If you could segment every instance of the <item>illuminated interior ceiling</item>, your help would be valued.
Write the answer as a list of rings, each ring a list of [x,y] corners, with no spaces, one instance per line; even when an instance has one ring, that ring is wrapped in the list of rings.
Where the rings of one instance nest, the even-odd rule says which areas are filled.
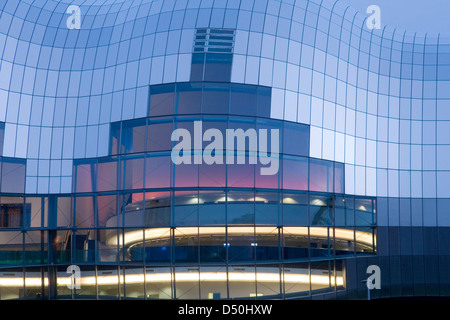
[[[138,230],[126,231],[123,236],[118,238],[116,232],[108,238],[107,244],[111,246],[117,246],[115,245],[130,247],[134,245],[141,244],[151,241],[169,241],[171,238],[170,228],[151,228],[143,230]],[[285,238],[306,237],[310,236],[312,238],[325,240],[333,237],[331,229],[324,227],[282,227],[280,230]],[[354,232],[352,229],[334,228],[334,236],[336,240],[355,242],[358,245],[367,246],[371,248],[376,240],[372,233],[358,230]],[[222,235],[225,236],[225,227],[181,227],[176,229],[175,239],[193,237],[200,236],[198,237],[218,236]],[[227,227],[226,234],[229,236],[239,236],[246,237],[278,235],[278,227],[249,227],[243,226],[241,227]]]
[[[251,283],[256,281],[260,283],[278,283],[281,279],[284,283],[297,284],[309,284],[324,285],[340,286],[344,285],[344,279],[342,275],[324,274],[324,271],[319,269],[311,269],[309,274],[308,269],[302,269],[290,268],[289,273],[285,273],[281,275],[279,271],[275,272],[268,268],[258,268],[258,272],[243,272],[239,271],[223,272],[177,272],[174,276],[171,272],[142,273],[142,269],[128,269],[129,274],[120,276],[116,275],[98,276],[84,272],[84,274],[90,274],[79,278],[81,286],[104,285],[114,285],[119,283],[136,284],[141,284],[146,282],[161,283],[167,283],[172,281],[181,282],[220,282],[227,281],[239,283]],[[0,287],[20,287],[25,284],[28,287],[40,287],[42,284],[42,278],[38,277],[27,277],[24,282],[23,277],[18,274],[9,273],[8,276],[0,276]],[[64,286],[72,284],[72,278],[65,272],[60,272],[57,277],[58,286]],[[48,287],[48,279],[44,277],[44,285]]]

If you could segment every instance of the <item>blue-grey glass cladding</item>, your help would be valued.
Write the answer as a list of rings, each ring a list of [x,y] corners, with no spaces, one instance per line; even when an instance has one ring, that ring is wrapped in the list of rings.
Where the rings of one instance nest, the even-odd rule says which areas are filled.
[[[10,1],[0,3],[0,299],[232,299],[297,298],[366,299],[367,266],[378,265],[381,270],[381,290],[371,290],[372,298],[407,296],[446,296],[450,294],[449,210],[450,188],[450,41],[443,35],[420,34],[384,26],[379,30],[366,28],[367,16],[336,0],[226,0],[220,1],[172,0],[89,1],[79,4],[80,22],[67,1]],[[170,138],[175,129],[193,130],[200,120],[204,130],[215,129],[225,137],[226,130],[279,131],[278,171],[272,175],[261,175],[264,164],[255,160],[249,139],[232,156],[244,158],[244,164],[174,164],[170,155],[177,142]],[[71,264],[81,268],[81,289],[69,290],[67,269]],[[199,150],[184,155],[197,156]]]

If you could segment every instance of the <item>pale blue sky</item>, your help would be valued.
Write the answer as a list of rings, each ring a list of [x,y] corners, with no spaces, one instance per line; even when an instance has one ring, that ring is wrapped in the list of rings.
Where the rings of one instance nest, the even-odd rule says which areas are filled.
[[[450,0],[339,0],[342,2],[349,5],[355,9],[366,15],[366,10],[369,5],[378,5],[381,10],[381,22],[382,26],[386,25],[399,28],[403,30],[415,32],[426,32],[434,34],[440,33],[444,35],[450,35]]]

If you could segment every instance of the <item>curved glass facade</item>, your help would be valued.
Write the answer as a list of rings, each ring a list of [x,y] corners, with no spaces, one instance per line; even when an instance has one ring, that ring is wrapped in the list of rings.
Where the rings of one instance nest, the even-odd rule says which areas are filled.
[[[227,0],[221,1],[167,0],[93,1],[68,10],[72,1],[7,1],[0,5],[0,299],[233,299],[266,298],[287,299],[320,297],[352,299],[366,297],[367,266],[376,264],[382,270],[381,289],[373,291],[372,297],[449,295],[449,182],[450,131],[448,54],[450,41],[443,37],[422,36],[389,29],[367,30],[364,16],[334,0]]]

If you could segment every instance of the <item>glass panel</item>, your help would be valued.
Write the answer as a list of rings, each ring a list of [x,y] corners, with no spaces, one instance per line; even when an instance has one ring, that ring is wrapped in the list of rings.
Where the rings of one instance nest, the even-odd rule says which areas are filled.
[[[24,221],[24,198],[20,197],[6,197],[1,197],[0,220],[0,228],[21,228],[24,222],[24,227],[29,227],[29,220]],[[29,212],[29,205],[28,210]]]
[[[226,223],[225,215],[226,207],[226,197],[224,192],[212,191],[200,191],[199,198],[199,225],[225,225]]]
[[[203,92],[202,114],[220,114],[227,115],[229,112],[229,85],[221,84],[211,84],[204,87]]]
[[[4,136],[5,124],[6,123],[0,122],[0,155],[2,155],[4,142]]]
[[[320,257],[326,257],[330,256],[331,252],[330,251],[332,239],[330,239],[333,235],[333,229],[325,227],[310,227],[310,254],[311,258]]]
[[[169,267],[157,267],[155,268],[151,267],[145,268],[145,273],[146,299],[172,299],[172,285],[173,277]]]
[[[0,244],[1,242],[0,251],[0,265],[11,265],[13,264],[18,265],[22,264],[23,254],[23,234],[19,231],[0,231]]]
[[[229,191],[227,198],[228,202],[227,211],[227,223],[233,225],[254,225],[255,221],[254,192],[236,191]]]
[[[145,203],[144,222],[144,226],[155,227],[165,227],[170,226],[171,220],[171,196],[170,192],[160,191],[162,192],[149,192],[145,193],[146,205]]]
[[[122,124],[121,147],[121,154],[132,153],[137,153],[145,151],[146,139],[146,119],[140,119],[138,120],[126,121]]]
[[[286,297],[294,296],[305,295],[309,294],[310,287],[310,283],[309,266],[307,262],[303,263],[285,264],[283,269],[283,273],[284,291]]]
[[[283,226],[308,226],[308,194],[283,193],[282,197],[283,213]]]
[[[175,262],[183,262],[198,263],[199,254],[198,246],[199,242],[198,235],[198,228],[196,227],[188,228],[187,226],[183,228],[176,228],[174,232],[174,258]]]
[[[10,193],[24,193],[25,179],[25,163],[11,162],[7,162],[5,158],[3,158],[2,168],[1,173],[2,178],[1,187],[1,192]]]
[[[192,55],[191,77],[191,81],[203,81],[203,77],[205,60],[205,54],[202,54],[196,53]]]
[[[145,188],[166,188],[170,187],[171,183],[171,167],[172,165],[171,158],[167,156],[162,157],[150,157],[146,158]]]
[[[279,219],[279,201],[278,196],[279,196],[278,192],[266,192],[256,191],[255,196],[255,221],[256,225],[278,225]]]
[[[201,262],[213,262],[224,263],[226,260],[226,252],[227,248],[226,241],[226,229],[223,227],[199,227],[200,249],[200,258]]]
[[[143,188],[144,180],[144,174],[143,176],[144,168],[144,158],[137,159],[131,159],[125,160],[121,162],[121,177],[123,177],[123,188],[126,190],[135,189],[139,189]]]
[[[73,234],[74,239],[72,239],[73,243],[73,248],[74,252],[73,255],[74,261],[79,262],[95,262],[95,230],[91,229],[87,230],[84,230],[78,230],[75,232]]]
[[[227,270],[226,266],[218,267],[212,266],[214,267],[204,267],[200,268],[200,285],[201,299],[213,299],[215,300],[220,299],[226,299],[228,295],[227,292]]]
[[[97,235],[97,257],[98,261],[103,262],[116,262],[118,259],[118,229],[99,229]]]
[[[75,165],[76,169],[76,192],[80,193],[85,192],[93,192],[94,190],[93,184],[96,179],[96,173],[97,163],[87,163],[85,164],[79,164]]]
[[[310,194],[309,201],[310,205],[309,209],[310,209],[310,226],[319,225],[331,225],[332,223],[331,211],[329,207],[329,202],[331,201],[328,197],[319,195],[314,195]]]
[[[373,203],[374,202],[370,199],[362,199],[356,198],[355,201],[355,225],[360,226],[369,226],[374,224]]]
[[[258,134],[255,127],[256,125],[253,119],[237,117],[229,118],[228,129],[232,138],[235,140],[233,141],[234,149],[228,150],[226,151],[231,151],[238,152],[236,158],[244,152],[256,152],[258,149],[257,134]],[[238,135],[239,130],[243,131],[245,140],[245,144],[240,142],[240,138],[243,137]],[[228,132],[226,132],[225,135],[228,141]],[[239,163],[238,160],[235,159],[235,163]],[[247,158],[245,163],[249,163]]]
[[[76,200],[75,206],[76,226],[79,228],[88,228],[94,226],[94,210],[93,197],[77,197]]]
[[[98,224],[99,227],[117,227],[117,195],[106,195],[104,196],[98,196],[97,199]]]
[[[58,299],[71,299],[73,298],[73,294],[72,289],[69,288],[69,285],[72,284],[71,279],[71,274],[67,272],[68,265],[64,266],[58,266],[57,268],[56,281],[57,291],[57,295]]]
[[[117,123],[111,123],[110,129],[111,133],[110,144],[110,154],[112,155],[116,155],[119,153],[120,133],[120,129],[121,123],[119,122],[115,122]]]
[[[273,130],[278,130],[279,138],[281,139],[281,136],[279,130],[283,123],[277,121],[273,121],[259,120],[258,118],[256,125],[256,130],[260,132],[259,130],[267,130],[267,149],[268,154],[273,158],[271,159],[265,159],[271,161],[267,164],[261,164],[261,157],[255,166],[255,186],[258,188],[267,188],[278,189],[280,188],[282,173],[282,162],[281,155],[276,152],[281,153],[282,150],[276,150],[272,144],[272,136]],[[275,174],[267,175],[262,175],[262,169],[264,168],[274,170]],[[281,140],[279,142],[279,148],[281,148]],[[272,156],[272,150],[274,153]]]
[[[67,230],[61,230],[56,232],[56,234],[51,231],[49,233],[49,240],[52,246],[52,250],[53,256],[49,258],[51,262],[63,263],[67,262],[71,262],[71,244],[73,239],[71,231]]]
[[[202,96],[202,88],[201,84],[191,83],[181,83],[177,84],[178,98],[178,114],[200,114],[201,110]],[[203,60],[201,66],[201,73],[203,70]],[[193,65],[192,68],[194,69],[196,66]],[[191,72],[195,72],[194,70]]]
[[[375,238],[374,229],[370,227],[356,227],[355,233],[356,249],[356,253],[374,253],[375,245]]]
[[[32,299],[39,300],[43,299],[45,295],[44,287],[46,282],[48,286],[48,281],[45,274],[43,274],[42,269],[38,267],[34,268],[27,268],[25,272],[25,295],[28,299]]]
[[[304,259],[308,258],[308,250],[309,244],[308,231],[308,227],[284,227],[282,231],[283,233],[283,260],[289,260]]]
[[[206,58],[204,76],[204,81],[211,81],[230,82],[231,78],[231,70],[233,55],[231,54],[217,54],[207,53]]]
[[[353,206],[354,208],[354,198],[350,197],[336,196],[334,200],[334,208],[335,226],[354,226]]]
[[[175,277],[176,299],[199,299],[200,289],[200,285],[199,280],[200,282],[199,268],[195,267],[176,267],[175,270]]]
[[[172,147],[171,134],[172,136],[173,126],[172,122],[165,122],[159,123],[150,121],[147,128],[147,151],[151,152],[164,151],[171,151]]]
[[[177,165],[174,165],[175,173],[175,186],[178,187],[197,187],[198,185],[198,172],[199,166],[194,164],[181,164]]]
[[[134,267],[123,267],[125,283],[125,295],[126,299],[144,299],[144,270],[141,266],[140,268]]]
[[[198,166],[199,170],[199,187],[225,187],[226,183],[226,165],[222,164],[215,164],[209,165],[204,163]]]
[[[254,231],[255,233],[254,227],[228,227],[228,243],[226,244],[228,247],[228,257],[230,262],[243,261],[254,261],[256,256],[256,245],[257,247]]]
[[[25,201],[25,206],[26,210],[30,217],[26,218],[30,221],[30,227],[33,228],[37,228],[41,227],[42,223],[42,198],[39,197],[35,198],[27,197]]]
[[[117,299],[119,296],[119,277],[118,270],[112,266],[98,266],[97,274],[98,296],[99,299]]]
[[[311,158],[310,161],[310,180],[309,189],[312,191],[333,192],[333,163],[328,161],[319,160]]]
[[[301,124],[294,123],[284,122],[283,131],[283,153],[286,154],[304,156],[309,156],[309,143],[310,139],[309,134],[309,126]]]
[[[315,293],[325,292],[330,291],[335,289],[332,286],[332,278],[334,278],[334,272],[332,265],[333,261],[324,261],[322,262],[311,262],[310,272],[311,274],[311,290]]]
[[[255,165],[249,163],[249,157],[245,155],[245,164],[227,164],[227,178],[228,187],[249,188],[253,188],[255,180]]]
[[[121,261],[132,262],[143,262],[144,258],[144,244],[145,230],[141,229],[134,229],[128,228],[123,230],[123,234],[121,236],[119,233],[119,253]]]
[[[255,267],[249,266],[234,266],[229,268],[228,272],[229,288],[229,298],[243,298],[256,297],[257,293],[256,288],[256,280]]]
[[[270,118],[271,98],[271,89],[272,88],[259,86],[258,89],[258,96],[257,105],[258,103],[257,112],[257,116],[260,117]]]
[[[152,116],[170,115],[174,113],[175,95],[175,85],[171,84],[169,85],[165,85],[151,86],[150,108],[149,115]]]
[[[338,255],[353,255],[355,250],[355,247],[354,232],[353,228],[335,228],[334,231],[334,242],[335,254]]]
[[[45,233],[40,231],[28,231],[24,233],[25,248],[24,257],[24,263],[29,265],[34,264],[39,264],[47,262],[46,259],[44,247],[45,243],[43,242]]]
[[[174,197],[175,204],[174,213],[175,225],[180,226],[193,226],[198,225],[198,204],[199,200],[197,191],[179,191],[175,193],[175,199]]]
[[[246,85],[232,84],[231,89],[231,93],[230,114],[238,115],[251,116],[256,116],[257,110],[257,86]]]
[[[96,299],[97,295],[96,291],[97,283],[96,275],[95,266],[80,266],[81,281],[79,289],[74,288],[73,292],[75,299]],[[67,275],[70,276],[70,274]]]
[[[308,158],[291,158],[293,157],[286,158],[286,156],[283,160],[283,189],[302,190],[308,190]]]
[[[144,211],[144,193],[133,193],[129,194],[122,195],[122,209],[121,211],[123,215],[123,224],[125,227],[134,226],[142,226],[144,221],[143,213]],[[119,224],[121,220],[119,216]]]
[[[281,278],[280,267],[277,265],[269,265],[262,267],[256,266],[256,277],[257,297],[261,297],[265,299],[272,298],[279,298],[281,291],[281,286],[280,282]]]
[[[98,164],[97,187],[97,191],[110,191],[117,190],[117,161],[112,161],[104,162],[100,160]]]
[[[60,227],[65,227],[72,226],[73,224],[73,201],[72,197],[58,197],[57,200],[57,226]]]
[[[256,250],[256,259],[260,261],[268,260],[275,261],[280,260],[280,249],[279,244],[280,246],[279,233],[279,228],[275,227],[256,227],[256,240],[255,244]]]
[[[145,240],[145,259],[147,263],[164,262],[169,262],[171,257],[171,228],[156,228],[154,229],[146,229],[144,234]]]
[[[49,212],[48,207],[49,199],[48,197],[44,197],[44,225],[42,226],[47,227],[48,227],[48,210]]]
[[[345,260],[335,260],[335,283],[334,281],[337,290],[341,290],[345,289],[346,285],[345,280],[345,274],[344,276],[345,270]]]
[[[278,171],[276,174],[264,175],[262,173],[262,168],[267,168],[271,166],[269,165],[275,166],[275,163],[267,165],[263,164],[258,160],[258,164],[254,165],[255,171],[255,187],[258,188],[279,189],[280,182],[281,178],[281,174],[280,163],[279,159],[275,159],[271,161],[278,161]]]
[[[342,163],[335,162],[334,165],[335,166],[334,173],[334,192],[337,193],[344,193],[345,186],[344,179],[345,175],[344,170],[344,164]]]

